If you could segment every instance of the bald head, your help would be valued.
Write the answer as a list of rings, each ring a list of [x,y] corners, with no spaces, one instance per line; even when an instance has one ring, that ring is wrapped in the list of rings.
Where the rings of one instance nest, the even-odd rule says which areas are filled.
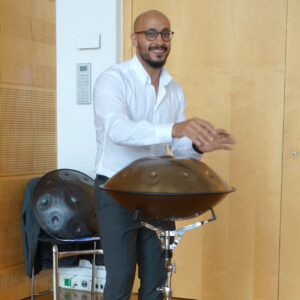
[[[131,40],[133,45],[136,49],[137,56],[145,68],[149,70],[157,69],[161,69],[165,63],[170,51],[171,47],[171,38],[173,34],[170,30],[170,22],[168,18],[162,13],[156,10],[151,10],[143,13],[138,16],[135,21],[134,26],[134,33],[131,34]]]
[[[154,22],[164,22],[168,24],[168,28],[170,28],[170,22],[166,15],[165,15],[159,11],[155,10],[150,10],[140,14],[136,19],[134,23],[134,32],[142,31],[147,29],[146,27],[150,24]]]

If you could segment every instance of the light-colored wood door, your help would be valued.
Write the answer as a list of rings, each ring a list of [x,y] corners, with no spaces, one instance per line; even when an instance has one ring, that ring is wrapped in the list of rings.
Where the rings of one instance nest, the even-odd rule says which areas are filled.
[[[170,19],[175,34],[172,43],[172,49],[167,65],[168,72],[183,86],[187,102],[187,117],[199,116],[212,122],[215,126],[227,128],[239,142],[232,153],[222,151],[205,155],[203,160],[207,163],[238,190],[215,208],[218,220],[192,232],[187,232],[174,252],[178,270],[174,277],[173,286],[174,296],[206,300],[249,300],[256,299],[273,300],[278,299],[279,248],[280,226],[283,122],[285,70],[286,21],[287,0],[219,1],[180,0],[148,1],[138,0],[128,1],[124,0],[124,11],[129,11],[133,19],[141,12],[150,9],[158,9],[165,13]],[[129,55],[129,36],[123,36],[126,59]],[[133,20],[128,17],[123,19],[128,28]],[[178,222],[177,227],[196,221]]]
[[[287,47],[286,82],[285,97],[284,128],[283,167],[282,202],[282,208],[280,260],[280,273],[279,300],[296,300],[300,299],[300,237],[299,233],[300,223],[300,206],[299,202],[300,194],[300,121],[300,55],[300,43],[299,39],[300,29],[300,2],[296,0],[288,0]]]

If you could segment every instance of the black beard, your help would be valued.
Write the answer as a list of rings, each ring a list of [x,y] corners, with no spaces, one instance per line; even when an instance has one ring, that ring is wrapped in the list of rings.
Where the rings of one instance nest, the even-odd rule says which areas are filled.
[[[166,62],[168,55],[168,53],[166,56],[164,60],[160,61],[155,61],[151,60],[149,55],[140,48],[139,49],[139,53],[141,58],[151,67],[157,69],[163,67]],[[149,51],[151,51],[151,49],[160,48],[164,48],[162,49],[166,51],[168,49],[165,47],[151,47],[150,46]]]
[[[145,60],[148,64],[151,67],[157,69],[163,67],[166,61],[166,59],[162,61],[155,61],[148,59],[150,60],[146,60],[145,58]]]

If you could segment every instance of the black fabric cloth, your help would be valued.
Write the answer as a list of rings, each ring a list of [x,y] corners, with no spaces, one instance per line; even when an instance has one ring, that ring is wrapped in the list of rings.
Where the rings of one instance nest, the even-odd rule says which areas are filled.
[[[34,261],[38,244],[38,239],[41,229],[34,216],[31,207],[31,201],[33,193],[34,188],[39,181],[39,177],[31,179],[27,184],[24,197],[21,215],[21,224],[23,241],[24,255],[26,270],[27,275],[30,277],[32,276],[32,268],[34,264]],[[36,269],[35,272],[38,273],[42,268],[36,265]]]
[[[34,274],[38,274],[41,270],[50,269],[52,268],[52,245],[57,244],[59,251],[83,250],[88,249],[93,249],[93,242],[62,243],[47,234],[40,226],[36,220],[32,210],[32,198],[34,189],[40,178],[37,177],[32,179],[27,183],[25,192],[21,214],[21,225],[23,242],[24,256],[26,270],[26,274],[30,277],[32,276],[32,269],[34,265]],[[81,255],[79,256],[74,256],[63,258],[59,260],[59,267],[71,267],[78,266],[80,259],[87,259],[92,262],[92,255]],[[96,255],[96,265],[103,265],[103,255]],[[97,243],[97,248],[101,247],[98,241]]]
[[[135,220],[135,214],[123,207],[103,190],[98,187],[105,182],[105,178],[97,176],[95,182],[95,202],[96,212],[104,253],[104,261],[106,269],[106,282],[104,290],[104,300],[110,300],[114,299],[123,300],[129,300],[135,276],[136,264],[138,264],[139,276],[141,284],[139,291],[139,299],[148,300],[158,300],[163,299],[163,294],[156,289],[164,285],[166,278],[166,270],[164,266],[164,260],[162,256],[161,244],[155,232],[142,226],[139,220]],[[170,230],[176,229],[174,222],[166,221],[162,222],[157,220],[148,222],[155,226]]]

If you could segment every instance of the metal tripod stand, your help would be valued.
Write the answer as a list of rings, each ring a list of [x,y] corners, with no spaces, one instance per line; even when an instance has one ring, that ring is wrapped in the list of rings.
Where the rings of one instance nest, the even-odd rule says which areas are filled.
[[[211,207],[210,209],[212,217],[204,221],[200,221],[190,225],[185,226],[179,229],[171,231],[163,230],[143,221],[141,223],[143,226],[156,232],[157,235],[161,242],[161,247],[162,247],[165,266],[167,270],[167,276],[165,284],[163,287],[156,288],[163,293],[165,300],[170,300],[172,295],[171,280],[173,270],[176,273],[176,264],[171,262],[173,254],[172,250],[173,251],[180,241],[186,231],[199,227],[200,227],[209,222],[216,220],[216,217],[213,209]],[[171,240],[174,239],[174,241]]]

